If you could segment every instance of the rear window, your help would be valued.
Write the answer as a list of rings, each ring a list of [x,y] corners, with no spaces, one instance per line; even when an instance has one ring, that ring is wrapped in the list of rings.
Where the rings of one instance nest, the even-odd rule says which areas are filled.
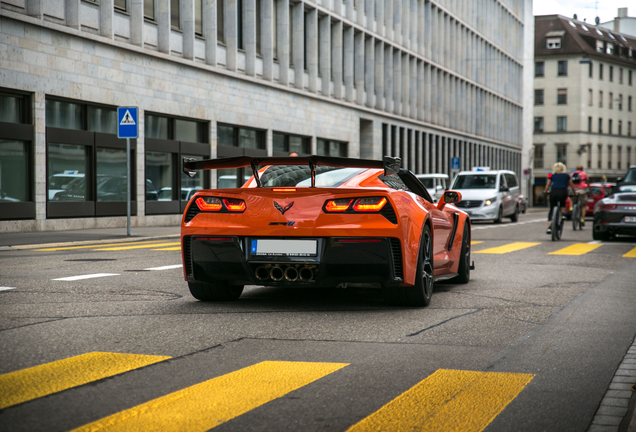
[[[636,195],[634,194],[619,194],[621,195],[617,195],[617,201],[625,201],[636,202]],[[636,186],[634,191],[636,192]]]
[[[451,189],[494,189],[496,185],[496,174],[466,174],[457,176],[455,180]]]
[[[636,182],[636,168],[630,168],[624,180],[622,181],[627,182]]]
[[[591,194],[594,195],[602,195],[603,193],[601,188],[600,187],[596,187],[592,186],[591,188],[590,186]]]

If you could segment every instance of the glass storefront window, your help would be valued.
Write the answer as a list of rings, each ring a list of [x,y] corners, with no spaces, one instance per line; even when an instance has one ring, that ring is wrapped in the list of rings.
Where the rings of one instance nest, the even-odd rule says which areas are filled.
[[[83,130],[85,126],[83,105],[74,103],[46,99],[46,126],[59,128]]]
[[[310,146],[310,142],[308,138],[301,137],[295,136],[289,136],[289,152],[295,152],[299,154],[311,154]]]
[[[88,163],[87,149],[85,146],[54,143],[49,143],[48,148],[48,199],[51,201],[88,201],[88,190],[85,176],[87,171]]]
[[[261,149],[260,136],[259,131],[254,130],[250,129],[246,129],[240,128],[239,131],[239,146],[243,148],[254,149]]]
[[[181,171],[181,201],[189,201],[196,191],[204,188],[204,176],[206,173],[205,171],[201,171],[194,176],[195,177],[190,177]],[[188,158],[198,160],[203,160],[204,158],[198,155],[189,155],[183,154],[181,158]]]
[[[229,126],[218,125],[217,130],[218,141],[217,145],[228,146],[238,146],[234,139],[234,128]]]
[[[17,123],[24,123],[24,98],[20,97],[13,96],[0,94],[0,122]]]
[[[22,141],[6,140],[0,139],[0,202],[11,202],[28,201],[29,197],[28,160],[27,143]]]
[[[145,115],[145,137],[148,138],[165,139],[169,139],[169,135],[168,118],[151,115]]]
[[[88,108],[89,126],[89,130],[95,132],[99,132],[113,134],[117,134],[117,112],[113,109],[89,106]]]
[[[149,191],[156,191],[158,201],[170,201],[174,199],[174,193],[172,189],[173,183],[173,162],[172,153],[152,151],[146,151],[146,172],[147,182],[146,189],[147,199],[154,200],[149,197]]]
[[[122,149],[100,148],[96,148],[96,179],[97,201],[127,201],[127,169],[126,150]],[[136,199],[132,195],[130,199]]]
[[[194,142],[203,142],[201,122],[190,121],[178,119],[175,119],[175,140],[181,141]]]
[[[284,152],[288,151],[286,147],[285,139],[285,135],[274,133],[273,136],[273,150],[276,151]]]
[[[347,157],[348,147],[346,142],[331,141],[322,139],[317,139],[317,154],[322,156],[343,157]]]

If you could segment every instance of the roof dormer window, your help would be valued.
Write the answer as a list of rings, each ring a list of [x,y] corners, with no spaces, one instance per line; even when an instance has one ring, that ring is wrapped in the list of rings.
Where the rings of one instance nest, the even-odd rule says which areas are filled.
[[[610,43],[607,43],[606,48],[606,54],[610,54],[613,55],[614,53],[614,44]]]
[[[547,49],[557,49],[561,48],[561,38],[547,38],[546,42]]]
[[[596,51],[602,53],[604,52],[604,42],[601,40],[596,40]]]
[[[576,24],[572,21],[570,19],[569,24],[574,28],[576,28]]]
[[[603,36],[603,33],[598,29],[596,29],[596,31],[599,35]]]
[[[584,30],[587,32],[589,32],[589,30],[585,25],[581,24],[581,26],[583,29]]]

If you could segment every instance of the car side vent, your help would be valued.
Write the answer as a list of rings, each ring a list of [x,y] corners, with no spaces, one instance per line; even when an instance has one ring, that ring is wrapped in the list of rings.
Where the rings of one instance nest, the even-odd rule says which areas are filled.
[[[389,203],[386,204],[381,211],[381,214],[388,220],[392,223],[396,225],[397,225],[398,222],[396,214],[393,208]]]
[[[400,240],[396,238],[389,238],[390,243],[394,269],[394,273],[395,278],[403,279],[403,266],[402,253],[401,249]]]
[[[184,262],[186,273],[186,278],[193,280],[194,278],[192,262],[192,253],[191,248],[192,236],[185,236],[183,239]]]
[[[191,221],[195,216],[201,212],[198,206],[193,202],[189,207],[186,214],[185,219],[186,223]]]

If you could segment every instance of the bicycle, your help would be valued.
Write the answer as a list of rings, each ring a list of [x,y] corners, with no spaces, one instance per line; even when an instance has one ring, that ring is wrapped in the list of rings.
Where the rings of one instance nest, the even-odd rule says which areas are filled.
[[[555,241],[561,239],[562,234],[564,226],[563,217],[561,210],[561,206],[559,201],[556,206],[553,207],[551,221],[551,231],[552,241]]]
[[[577,229],[582,230],[581,221],[581,210],[579,196],[574,193],[571,197],[573,202],[572,213],[572,220],[573,230],[576,231]]]

